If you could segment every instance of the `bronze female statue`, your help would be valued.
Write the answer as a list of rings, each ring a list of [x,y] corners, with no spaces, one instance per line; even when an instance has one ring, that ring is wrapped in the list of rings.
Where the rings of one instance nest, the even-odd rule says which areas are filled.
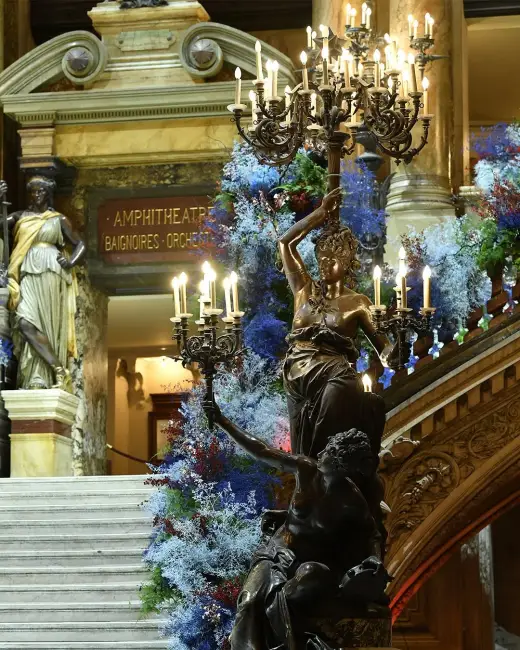
[[[281,471],[296,474],[296,485],[288,511],[282,514],[284,520],[265,545],[260,547],[253,558],[249,574],[239,598],[236,621],[230,638],[232,650],[268,650],[272,648],[299,650],[307,647],[327,648],[332,639],[322,638],[319,624],[320,612],[329,620],[342,620],[349,616],[365,616],[370,606],[388,617],[387,598],[384,593],[388,577],[381,560],[381,535],[368,503],[378,497],[374,457],[369,439],[364,433],[352,430],[331,436],[317,460],[301,454],[290,454],[270,446],[239,428],[222,415],[217,409],[216,423],[238,444],[255,458]]]
[[[332,212],[336,211],[342,190],[336,189],[327,195],[318,209],[291,227],[278,241],[285,273],[294,296],[294,317],[292,331],[288,338],[290,347],[284,363],[284,384],[287,395],[290,420],[292,452],[316,458],[325,447],[328,437],[342,431],[355,428],[365,432],[372,438],[382,435],[385,417],[382,400],[374,399],[370,400],[362,399],[363,387],[354,367],[358,354],[353,341],[359,329],[364,333],[385,364],[392,350],[386,338],[376,332],[370,314],[370,300],[346,286],[353,277],[357,267],[356,254],[357,243],[350,229],[340,226],[338,222],[327,223]],[[321,282],[313,282],[296,247],[306,236],[326,224],[316,243],[316,254]]]
[[[76,356],[74,316],[75,312],[76,284],[72,270],[82,259],[85,253],[85,245],[74,232],[68,219],[51,207],[52,194],[55,187],[54,182],[42,177],[34,177],[27,185],[30,203],[26,210],[13,213],[8,218],[8,223],[14,233],[14,245],[8,266],[9,307],[14,313],[14,335],[19,363],[18,388],[33,389],[57,387],[70,390],[70,376],[67,366],[70,358]],[[66,243],[74,247],[70,258],[65,252]],[[0,194],[6,191],[6,184],[0,180]]]

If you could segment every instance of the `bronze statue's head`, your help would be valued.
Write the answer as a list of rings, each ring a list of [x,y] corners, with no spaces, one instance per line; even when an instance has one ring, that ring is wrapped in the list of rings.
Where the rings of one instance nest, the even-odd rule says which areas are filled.
[[[346,227],[336,227],[336,228],[325,230],[319,237],[316,242],[315,254],[318,262],[320,277],[321,281],[330,284],[340,281],[344,279],[350,285],[359,266],[356,256],[358,243],[351,230]]]
[[[43,209],[49,206],[52,200],[52,198],[56,185],[54,181],[41,176],[35,176],[30,179],[27,184],[27,188],[29,195],[29,201],[31,206],[39,209]]]
[[[373,471],[374,465],[374,460],[369,438],[365,433],[356,429],[351,429],[348,431],[339,433],[329,438],[325,448],[318,456],[318,466],[321,471],[325,473],[330,473],[343,472],[351,477],[357,474],[368,475]]]

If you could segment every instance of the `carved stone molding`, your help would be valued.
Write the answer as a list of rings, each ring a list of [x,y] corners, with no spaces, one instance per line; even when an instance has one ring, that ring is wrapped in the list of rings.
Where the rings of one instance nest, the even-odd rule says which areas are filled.
[[[498,505],[520,486],[520,363],[515,376],[503,371],[500,375],[508,374],[508,382],[502,382],[502,390],[495,392],[491,400],[491,390],[475,409],[453,420],[441,431],[422,440],[421,444],[401,466],[387,467],[384,474],[387,490],[386,499],[392,511],[386,522],[389,533],[388,568],[395,579],[390,588],[396,612],[400,610],[418,587],[448,554],[454,543],[459,543],[485,525]]]
[[[104,45],[95,35],[85,31],[78,31],[59,36],[32,50],[10,66],[0,76],[0,100],[6,95],[27,95],[41,86],[55,81],[64,75],[75,85],[82,85],[93,80],[102,74],[107,62],[107,55]],[[78,57],[87,65],[72,62],[77,61]]]

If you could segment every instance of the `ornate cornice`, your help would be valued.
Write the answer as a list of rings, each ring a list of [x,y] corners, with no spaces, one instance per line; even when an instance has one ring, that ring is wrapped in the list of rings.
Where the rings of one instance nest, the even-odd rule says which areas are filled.
[[[233,98],[234,82],[229,81],[139,88],[94,89],[63,92],[33,92],[38,88],[65,75],[78,86],[99,77],[108,64],[104,45],[97,37],[86,32],[73,32],[54,39],[30,52],[0,75],[0,100],[5,112],[22,126],[66,125],[96,123],[229,116],[227,107]],[[187,30],[183,37],[179,62],[193,77],[210,78],[217,74],[223,62],[235,66],[239,65],[252,78],[255,73],[254,37],[229,27],[215,23],[200,23]],[[198,70],[192,64],[188,55],[190,46],[201,39],[208,39],[217,45],[218,63],[206,70]],[[263,44],[264,57],[277,59],[280,63],[280,86],[295,85],[295,72],[290,59],[269,45]],[[77,74],[70,70],[71,52],[79,58],[86,52],[88,56],[86,71]]]

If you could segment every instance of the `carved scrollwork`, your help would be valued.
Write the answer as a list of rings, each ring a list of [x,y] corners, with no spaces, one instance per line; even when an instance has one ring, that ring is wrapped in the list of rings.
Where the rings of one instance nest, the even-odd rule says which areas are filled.
[[[420,441],[416,441],[400,436],[393,442],[392,445],[382,450],[380,454],[380,471],[393,470],[404,463],[416,450],[421,445]]]
[[[394,539],[409,531],[413,530],[429,516],[439,502],[447,496],[460,482],[460,472],[456,461],[449,455],[440,451],[423,452],[411,458],[399,472],[399,479],[392,487],[389,500],[392,511],[387,522],[389,537]]]
[[[224,56],[220,45],[213,39],[207,37],[197,31],[186,34],[181,48],[180,55],[182,64],[191,76],[199,78],[210,78],[216,76],[222,69],[224,62]]]

